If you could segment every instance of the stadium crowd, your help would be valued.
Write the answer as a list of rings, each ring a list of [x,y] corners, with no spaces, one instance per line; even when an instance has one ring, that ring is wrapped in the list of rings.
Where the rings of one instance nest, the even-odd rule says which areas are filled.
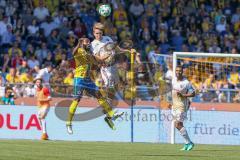
[[[141,54],[142,62],[151,63],[154,55],[158,54],[171,55],[173,51],[196,52],[229,53],[239,54],[240,50],[240,9],[238,0],[197,0],[135,0],[131,1],[123,0],[14,0],[0,0],[0,85],[5,86],[10,83],[15,85],[14,89],[19,96],[34,96],[34,92],[33,79],[37,77],[43,77],[45,83],[50,84],[53,92],[58,93],[71,94],[71,88],[65,86],[73,84],[73,71],[69,62],[72,57],[71,52],[79,37],[87,37],[93,40],[92,27],[95,22],[102,22],[105,26],[105,34],[111,36],[114,40],[119,42],[125,39],[132,39],[135,45],[134,46]],[[139,66],[136,70],[137,84],[147,88],[151,84],[149,75],[153,77],[154,83],[162,83],[159,79],[166,76],[172,70],[167,63],[161,62],[163,73],[159,73],[158,69],[149,71],[144,63]],[[239,88],[240,81],[239,66],[234,73],[229,73],[228,77],[234,74],[234,85],[231,85],[231,78],[226,79],[226,84],[222,83],[222,87],[235,89]],[[98,16],[96,7],[102,3],[109,3],[112,7],[112,15],[106,18]],[[125,59],[119,62],[119,66],[124,69],[119,71],[123,86],[128,83],[126,73],[123,71],[128,67]],[[212,88],[213,80],[206,79],[202,84],[194,84],[208,89]],[[200,100],[213,101],[227,100],[224,98],[219,98],[221,94],[214,91],[217,95],[209,100],[202,98]],[[234,102],[239,102],[239,93],[232,96]],[[191,81],[198,83],[199,79],[194,80],[194,77]],[[97,79],[99,84],[101,80]]]

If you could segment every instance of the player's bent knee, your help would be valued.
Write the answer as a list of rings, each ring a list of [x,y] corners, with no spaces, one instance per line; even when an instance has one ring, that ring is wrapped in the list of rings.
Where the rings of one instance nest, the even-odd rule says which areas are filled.
[[[175,127],[179,130],[181,130],[182,126],[183,128],[183,123],[179,121],[175,121]]]
[[[95,94],[95,96],[97,99],[102,98],[101,94],[98,90]]]
[[[78,97],[74,99],[75,101],[79,102],[81,99],[81,97]]]

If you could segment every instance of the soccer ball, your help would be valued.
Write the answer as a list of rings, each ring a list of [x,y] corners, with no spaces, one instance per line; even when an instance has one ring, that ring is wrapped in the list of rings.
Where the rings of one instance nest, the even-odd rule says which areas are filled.
[[[104,5],[100,5],[98,8],[98,12],[101,16],[106,17],[110,15],[111,13],[111,9],[110,5],[106,4],[102,4]]]

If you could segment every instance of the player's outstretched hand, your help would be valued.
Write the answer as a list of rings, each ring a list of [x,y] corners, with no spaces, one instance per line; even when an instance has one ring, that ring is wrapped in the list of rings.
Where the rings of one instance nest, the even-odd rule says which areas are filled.
[[[136,50],[135,49],[131,49],[130,52],[132,53],[136,53]]]

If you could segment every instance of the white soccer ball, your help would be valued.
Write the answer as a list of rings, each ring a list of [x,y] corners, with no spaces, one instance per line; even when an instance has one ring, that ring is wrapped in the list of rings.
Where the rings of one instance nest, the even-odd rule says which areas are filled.
[[[110,15],[111,13],[111,9],[110,5],[106,4],[102,4],[104,5],[100,5],[98,9],[98,13],[102,16],[106,17]]]

